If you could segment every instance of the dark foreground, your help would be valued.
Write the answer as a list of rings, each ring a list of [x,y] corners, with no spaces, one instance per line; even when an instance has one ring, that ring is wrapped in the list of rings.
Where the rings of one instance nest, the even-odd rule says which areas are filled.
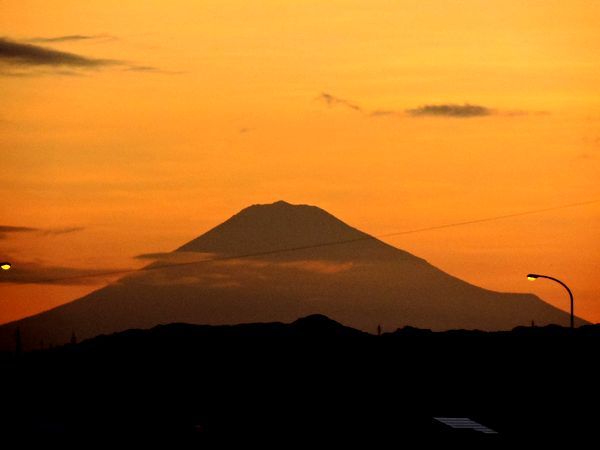
[[[3,381],[0,425],[3,438],[26,444],[39,442],[77,447],[163,444],[160,448],[214,448],[240,444],[288,448],[298,445],[340,447],[350,445],[403,447],[406,443],[473,444],[478,448],[510,448],[525,443],[596,440],[599,420],[597,363],[600,337],[599,326],[585,326],[573,331],[561,327],[523,328],[504,333],[457,332],[433,333],[409,328],[377,337],[347,328],[321,316],[312,316],[290,324],[260,324],[220,327],[173,324],[145,331],[133,330],[51,350],[2,355],[0,370]],[[433,417],[469,418],[498,433],[494,434],[468,429],[453,429]]]

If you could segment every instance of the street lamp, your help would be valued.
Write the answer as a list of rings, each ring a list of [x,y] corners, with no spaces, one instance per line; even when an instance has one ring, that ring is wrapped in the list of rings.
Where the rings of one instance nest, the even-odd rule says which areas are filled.
[[[8,270],[12,267],[11,263],[7,262],[4,262],[0,263],[0,268],[3,270]]]
[[[544,278],[549,279],[558,283],[562,285],[567,291],[569,295],[570,299],[570,327],[574,329],[574,304],[573,295],[571,291],[567,285],[563,282],[553,277],[544,275],[536,274],[528,274],[527,277],[528,280],[533,281],[537,280],[539,278]]]

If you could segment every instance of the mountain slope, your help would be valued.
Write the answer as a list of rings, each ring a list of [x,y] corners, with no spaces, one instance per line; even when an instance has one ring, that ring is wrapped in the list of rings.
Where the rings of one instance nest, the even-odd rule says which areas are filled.
[[[395,248],[349,226],[320,208],[304,205],[293,205],[282,201],[271,204],[250,206],[216,227],[151,264],[157,270],[142,270],[70,303],[40,314],[0,327],[0,348],[10,348],[16,327],[20,329],[25,348],[37,347],[42,339],[47,345],[67,342],[73,332],[81,339],[131,328],[145,328],[175,322],[206,324],[227,324],[257,322],[290,322],[300,317],[316,313],[324,314],[346,325],[373,333],[380,324],[386,331],[407,325],[438,330],[458,328],[490,330],[509,329],[535,320],[536,324],[568,323],[568,315],[530,294],[499,293],[477,287],[449,275],[410,253]],[[157,269],[167,263],[175,266]]]

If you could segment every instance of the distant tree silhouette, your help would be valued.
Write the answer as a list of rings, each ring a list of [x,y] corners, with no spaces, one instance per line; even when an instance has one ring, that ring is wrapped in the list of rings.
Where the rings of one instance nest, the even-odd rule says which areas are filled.
[[[382,332],[382,328],[380,324],[379,324],[377,328],[377,332],[378,336],[380,336]]]
[[[74,345],[77,344],[77,339],[74,331],[72,331],[72,334],[70,340],[70,344]]]

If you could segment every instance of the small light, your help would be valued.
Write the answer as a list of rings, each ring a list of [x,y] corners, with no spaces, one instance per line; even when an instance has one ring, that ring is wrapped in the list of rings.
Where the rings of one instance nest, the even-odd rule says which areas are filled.
[[[8,270],[12,268],[11,263],[7,262],[3,262],[0,264],[0,268],[3,270]]]
[[[538,276],[538,275],[533,274],[529,274],[528,273],[527,278],[529,281],[533,281],[537,280]]]

